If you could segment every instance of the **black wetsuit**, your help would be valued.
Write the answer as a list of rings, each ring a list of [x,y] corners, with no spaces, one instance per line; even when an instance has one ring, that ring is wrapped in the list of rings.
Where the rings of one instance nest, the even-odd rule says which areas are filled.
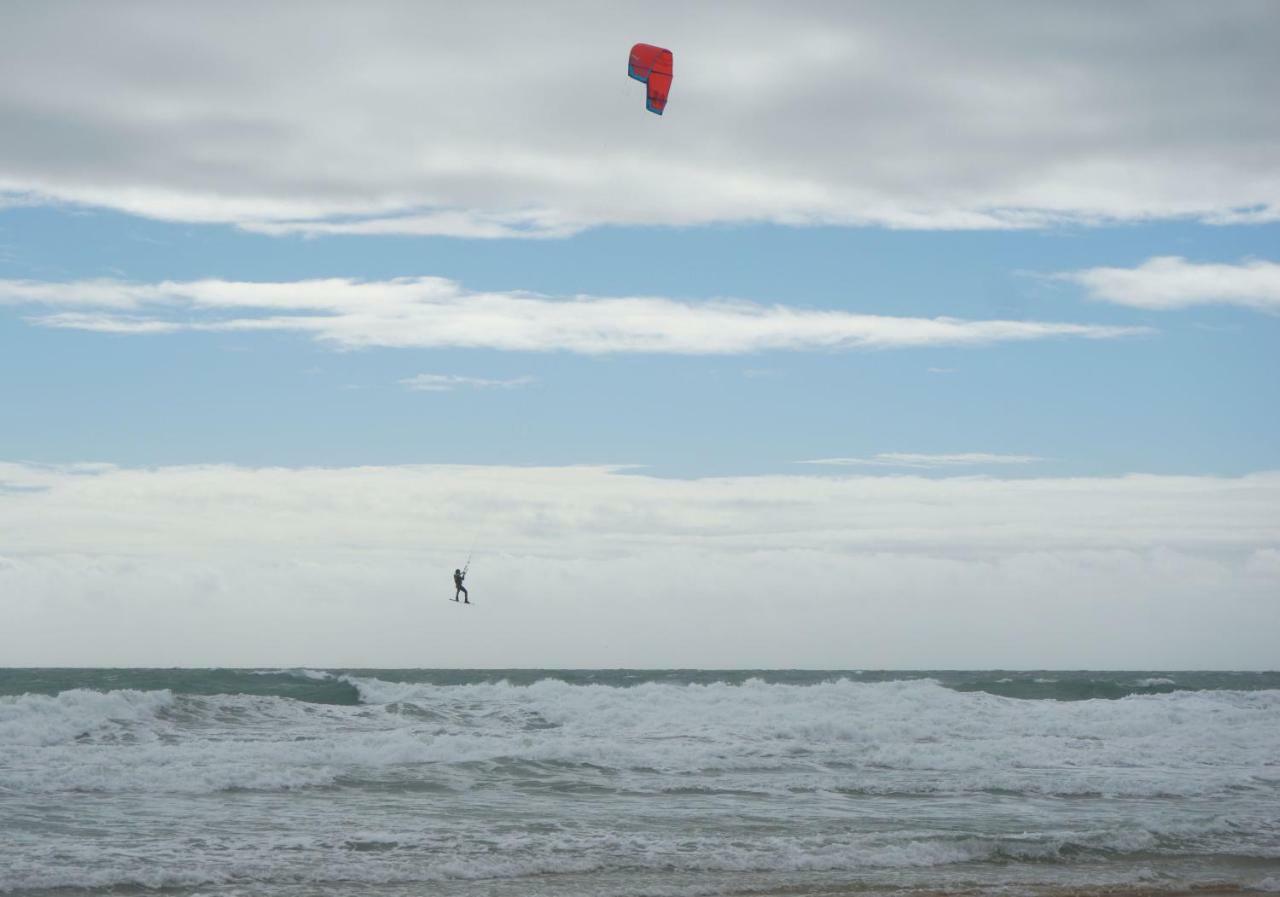
[[[454,580],[456,588],[455,601],[458,601],[458,595],[462,595],[465,599],[464,603],[469,603],[469,595],[466,588],[463,585],[463,580],[465,577],[465,573],[455,571]]]

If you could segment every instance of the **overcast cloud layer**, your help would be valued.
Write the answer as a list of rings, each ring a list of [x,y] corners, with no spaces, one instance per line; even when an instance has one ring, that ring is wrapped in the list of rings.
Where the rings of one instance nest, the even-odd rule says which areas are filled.
[[[944,454],[885,452],[866,458],[849,457],[807,460],[798,463],[833,466],[867,466],[928,469],[954,467],[977,467],[989,465],[1023,465],[1045,460],[1037,456],[975,452]]]
[[[419,467],[310,469],[56,467],[0,463],[0,655],[6,664],[507,666],[1275,668],[1280,661],[1280,472],[1233,478],[1133,476],[1107,479],[1029,479],[776,476],[671,481],[599,468]],[[453,605],[449,573],[475,544],[471,609]]]
[[[1280,117],[1275,114],[1274,85],[1280,82],[1280,6],[1267,0],[1048,4],[1019,2],[859,4],[850,3],[340,4],[203,6],[167,3],[62,3],[31,0],[0,5],[0,195],[0,203],[63,201],[100,205],[168,220],[232,222],[270,233],[416,233],[485,237],[562,235],[600,224],[694,224],[710,222],[861,223],[913,228],[1021,227],[1054,222],[1190,216],[1212,221],[1280,219]],[[666,116],[645,113],[642,86],[625,76],[628,47],[639,39],[673,49],[676,76]]]
[[[423,277],[369,282],[333,279],[280,283],[206,281],[139,284],[102,280],[62,283],[0,280],[0,302],[73,308],[27,319],[42,326],[114,333],[169,333],[183,331],[293,331],[342,347],[458,347],[526,351],[561,350],[586,354],[611,353],[733,354],[759,351],[978,345],[1066,336],[1103,339],[1143,334],[1144,328],[1024,321],[896,317],[730,301],[691,303],[656,297],[604,298],[585,296],[557,299],[524,292],[479,293],[444,278]]]

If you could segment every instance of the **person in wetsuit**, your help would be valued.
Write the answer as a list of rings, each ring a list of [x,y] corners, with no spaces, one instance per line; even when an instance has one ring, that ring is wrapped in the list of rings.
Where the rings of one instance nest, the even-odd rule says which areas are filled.
[[[456,592],[454,600],[455,602],[459,600],[458,595],[464,596],[464,603],[469,603],[469,594],[463,583],[466,573],[456,568],[453,577],[455,582]]]

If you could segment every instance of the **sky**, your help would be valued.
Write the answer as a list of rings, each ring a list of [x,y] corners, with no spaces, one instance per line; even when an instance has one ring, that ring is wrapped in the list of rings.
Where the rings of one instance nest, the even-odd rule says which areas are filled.
[[[0,665],[969,668],[1276,668],[1280,653],[1280,128],[1271,87],[1280,80],[1280,9],[1272,2],[738,4],[310,4],[208,8],[158,3],[7,3],[0,17]],[[627,49],[639,40],[672,49],[676,74],[665,115],[645,112],[644,86],[626,77]],[[450,572],[471,557],[472,609],[452,606]]]

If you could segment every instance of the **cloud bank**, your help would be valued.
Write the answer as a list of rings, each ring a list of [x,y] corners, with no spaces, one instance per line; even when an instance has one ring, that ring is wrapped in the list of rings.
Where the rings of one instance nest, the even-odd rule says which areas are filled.
[[[805,464],[835,466],[868,466],[914,468],[937,468],[994,465],[1022,465],[1045,460],[1037,456],[1011,454],[969,453],[935,454],[886,452],[877,454],[869,458],[852,457],[819,459],[797,462]]]
[[[1216,221],[1267,221],[1280,217],[1274,84],[1280,82],[1280,11],[1268,0],[1054,5],[995,0],[966,4],[735,3],[731,10],[677,2],[472,4],[459,16],[438,5],[398,2],[219,8],[157,2],[70,4],[18,1],[0,7],[0,191],[12,202],[73,202],[174,221],[229,222],[264,233],[452,235],[471,238],[557,237],[600,225],[695,225],[713,222],[868,225],[902,228],[999,228],[1179,217]],[[665,117],[648,115],[624,69],[627,50],[636,39],[656,40],[676,51],[676,79]]]
[[[236,282],[215,280],[137,284],[106,280],[59,283],[0,280],[0,303],[71,308],[27,319],[40,326],[114,333],[137,333],[282,331],[299,333],[341,348],[392,347],[451,347],[525,351],[564,351],[588,354],[645,353],[728,355],[773,350],[804,351],[982,345],[1059,337],[1109,339],[1146,333],[1142,328],[1047,322],[896,317],[725,300],[696,303],[657,297],[611,298],[584,296],[553,298],[527,292],[474,292],[447,278],[421,277],[386,281],[312,280],[283,283]]]
[[[1083,285],[1094,298],[1127,306],[1155,310],[1171,310],[1200,305],[1225,304],[1272,312],[1280,312],[1280,264],[1263,260],[1253,260],[1236,264],[1192,263],[1181,257],[1153,257],[1136,268],[1100,267],[1059,274],[1058,278]]]
[[[1275,668],[1280,607],[1280,472],[1229,478],[1154,476],[1060,479],[770,476],[668,481],[600,467],[544,468],[429,466],[296,469],[205,466],[132,469],[101,465],[51,466],[0,463],[0,655],[8,664],[484,666]],[[449,603],[449,574],[475,543],[470,617]]]

